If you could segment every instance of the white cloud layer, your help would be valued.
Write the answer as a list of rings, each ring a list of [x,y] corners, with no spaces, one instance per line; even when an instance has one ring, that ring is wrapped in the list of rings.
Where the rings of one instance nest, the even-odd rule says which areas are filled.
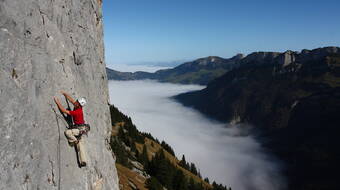
[[[137,65],[119,64],[109,64],[108,67],[115,70],[123,72],[134,72],[138,71],[153,72],[158,71],[156,70],[171,68],[169,67],[158,66],[148,65]]]
[[[169,98],[170,97],[184,92],[202,89],[204,86],[190,85],[182,85],[154,82],[156,81],[145,80],[147,81],[109,81],[109,86],[111,103],[118,107],[121,111],[131,117],[136,126],[140,131],[149,132],[156,138],[160,140],[164,140],[174,148],[177,157],[181,158],[184,153],[187,161],[194,162],[201,171],[202,175],[209,177],[210,181],[215,180],[220,183],[230,186],[234,189],[239,190],[274,190],[283,189],[283,181],[279,173],[278,164],[275,164],[274,160],[264,153],[259,144],[250,136],[244,135],[245,131],[241,131],[240,126],[232,126],[214,121],[210,120],[193,109],[185,107]]]

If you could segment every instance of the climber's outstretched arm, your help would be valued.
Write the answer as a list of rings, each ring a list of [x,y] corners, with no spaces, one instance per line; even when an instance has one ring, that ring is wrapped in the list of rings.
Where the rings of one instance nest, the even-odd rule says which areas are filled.
[[[54,97],[54,100],[58,107],[60,111],[64,113],[69,115],[70,113],[70,111],[66,110],[61,104],[58,98]]]
[[[69,95],[64,91],[60,91],[67,99],[69,101],[74,105],[75,105],[76,101]]]

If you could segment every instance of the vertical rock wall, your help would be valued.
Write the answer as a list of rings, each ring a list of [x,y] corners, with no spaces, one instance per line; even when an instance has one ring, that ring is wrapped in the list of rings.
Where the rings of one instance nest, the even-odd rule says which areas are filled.
[[[110,117],[108,103],[108,96],[107,77],[105,71],[101,6],[101,0],[0,0],[0,144],[0,189],[82,189],[118,189],[118,179],[113,157],[108,145],[108,140],[110,133]],[[67,105],[65,99],[60,95],[59,90],[65,90],[75,97],[82,96],[87,97],[88,103],[84,109],[85,119],[92,127],[86,140],[87,152],[89,159],[88,167],[79,169],[75,149],[69,146],[64,135],[67,124],[60,114],[53,100],[53,95],[62,100],[63,106]]]

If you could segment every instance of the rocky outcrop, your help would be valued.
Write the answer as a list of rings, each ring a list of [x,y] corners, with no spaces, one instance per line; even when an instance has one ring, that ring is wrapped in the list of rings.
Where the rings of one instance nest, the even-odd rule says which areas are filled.
[[[311,50],[305,50],[300,53],[288,51],[283,53],[253,53],[243,59],[244,64],[209,83],[207,87],[201,91],[191,92],[179,95],[175,97],[185,105],[193,107],[214,118],[225,121],[249,123],[255,126],[254,131],[264,146],[285,162],[285,169],[284,173],[289,180],[288,189],[296,190],[305,189],[323,189],[328,190],[339,189],[337,174],[340,168],[339,159],[340,152],[338,148],[340,144],[338,137],[340,130],[337,126],[340,122],[339,112],[340,108],[340,48],[334,47],[328,47]]]
[[[245,57],[241,60],[240,61],[244,64],[249,64],[247,63],[256,64],[269,64],[273,63],[274,59],[275,59],[281,54],[278,52],[253,52]]]
[[[110,133],[110,114],[108,104],[108,91],[104,60],[102,17],[100,0],[62,0],[58,1],[34,0],[0,0],[0,105],[0,147],[0,189],[80,189],[118,189],[118,180],[113,157],[108,144]],[[87,152],[89,159],[88,167],[79,168],[75,149],[69,146],[64,135],[64,131],[67,125],[53,101],[53,96],[58,96],[63,102],[64,106],[67,106],[65,99],[60,95],[59,90],[65,90],[75,97],[82,96],[87,98],[88,104],[84,109],[85,119],[92,127],[86,140]]]
[[[267,52],[256,52],[249,55],[241,60],[242,65],[209,83],[206,89],[196,92],[190,92],[177,97],[186,104],[193,106],[206,113],[220,120],[229,121],[241,117],[240,122],[250,122],[259,126],[271,126],[269,128],[286,126],[286,123],[273,122],[273,117],[268,117],[268,114],[272,114],[280,102],[280,107],[285,106],[289,111],[292,104],[302,98],[328,88],[339,87],[339,60],[340,48],[334,47],[327,47],[308,51],[304,49],[301,53],[289,51],[283,53]],[[284,115],[280,110],[277,114],[278,117]],[[289,118],[282,118],[286,121]]]
[[[284,52],[282,56],[281,54],[280,64],[284,66],[283,67],[287,66],[292,63],[295,62],[295,57],[294,52],[290,51],[286,51],[285,54]]]

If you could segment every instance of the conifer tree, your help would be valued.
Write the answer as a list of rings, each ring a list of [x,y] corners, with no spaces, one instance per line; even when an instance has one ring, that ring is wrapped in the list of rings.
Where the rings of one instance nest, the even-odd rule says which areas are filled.
[[[173,176],[173,181],[172,183],[173,189],[180,190],[187,190],[188,188],[188,186],[186,178],[181,170],[178,169],[175,173],[174,178]]]
[[[200,178],[202,178],[200,171],[198,171],[197,176]]]
[[[131,145],[131,152],[132,152],[136,153],[137,151],[136,145],[135,142],[132,142]]]
[[[185,157],[185,156],[183,153],[181,161],[179,163],[180,166],[186,169],[188,169],[186,167],[187,163]]]
[[[144,167],[145,168],[149,167],[147,166],[149,161],[148,159],[147,148],[145,144],[144,145],[142,151],[142,152],[143,153],[139,154],[139,158],[138,160]]]
[[[171,146],[164,141],[162,141],[161,144],[162,147],[168,152],[172,155],[175,156],[175,154]]]
[[[146,180],[146,187],[150,190],[163,190],[163,188],[161,184],[159,182],[155,177],[152,177]]]
[[[205,182],[210,183],[209,180],[209,178],[207,176],[204,180]]]
[[[112,139],[111,137],[111,148],[115,151],[116,159],[117,163],[119,163],[127,167],[129,167],[128,161],[128,157],[124,147],[123,147],[117,139],[113,137]]]
[[[190,168],[190,170],[193,174],[197,175],[197,169],[194,163],[191,163]]]

